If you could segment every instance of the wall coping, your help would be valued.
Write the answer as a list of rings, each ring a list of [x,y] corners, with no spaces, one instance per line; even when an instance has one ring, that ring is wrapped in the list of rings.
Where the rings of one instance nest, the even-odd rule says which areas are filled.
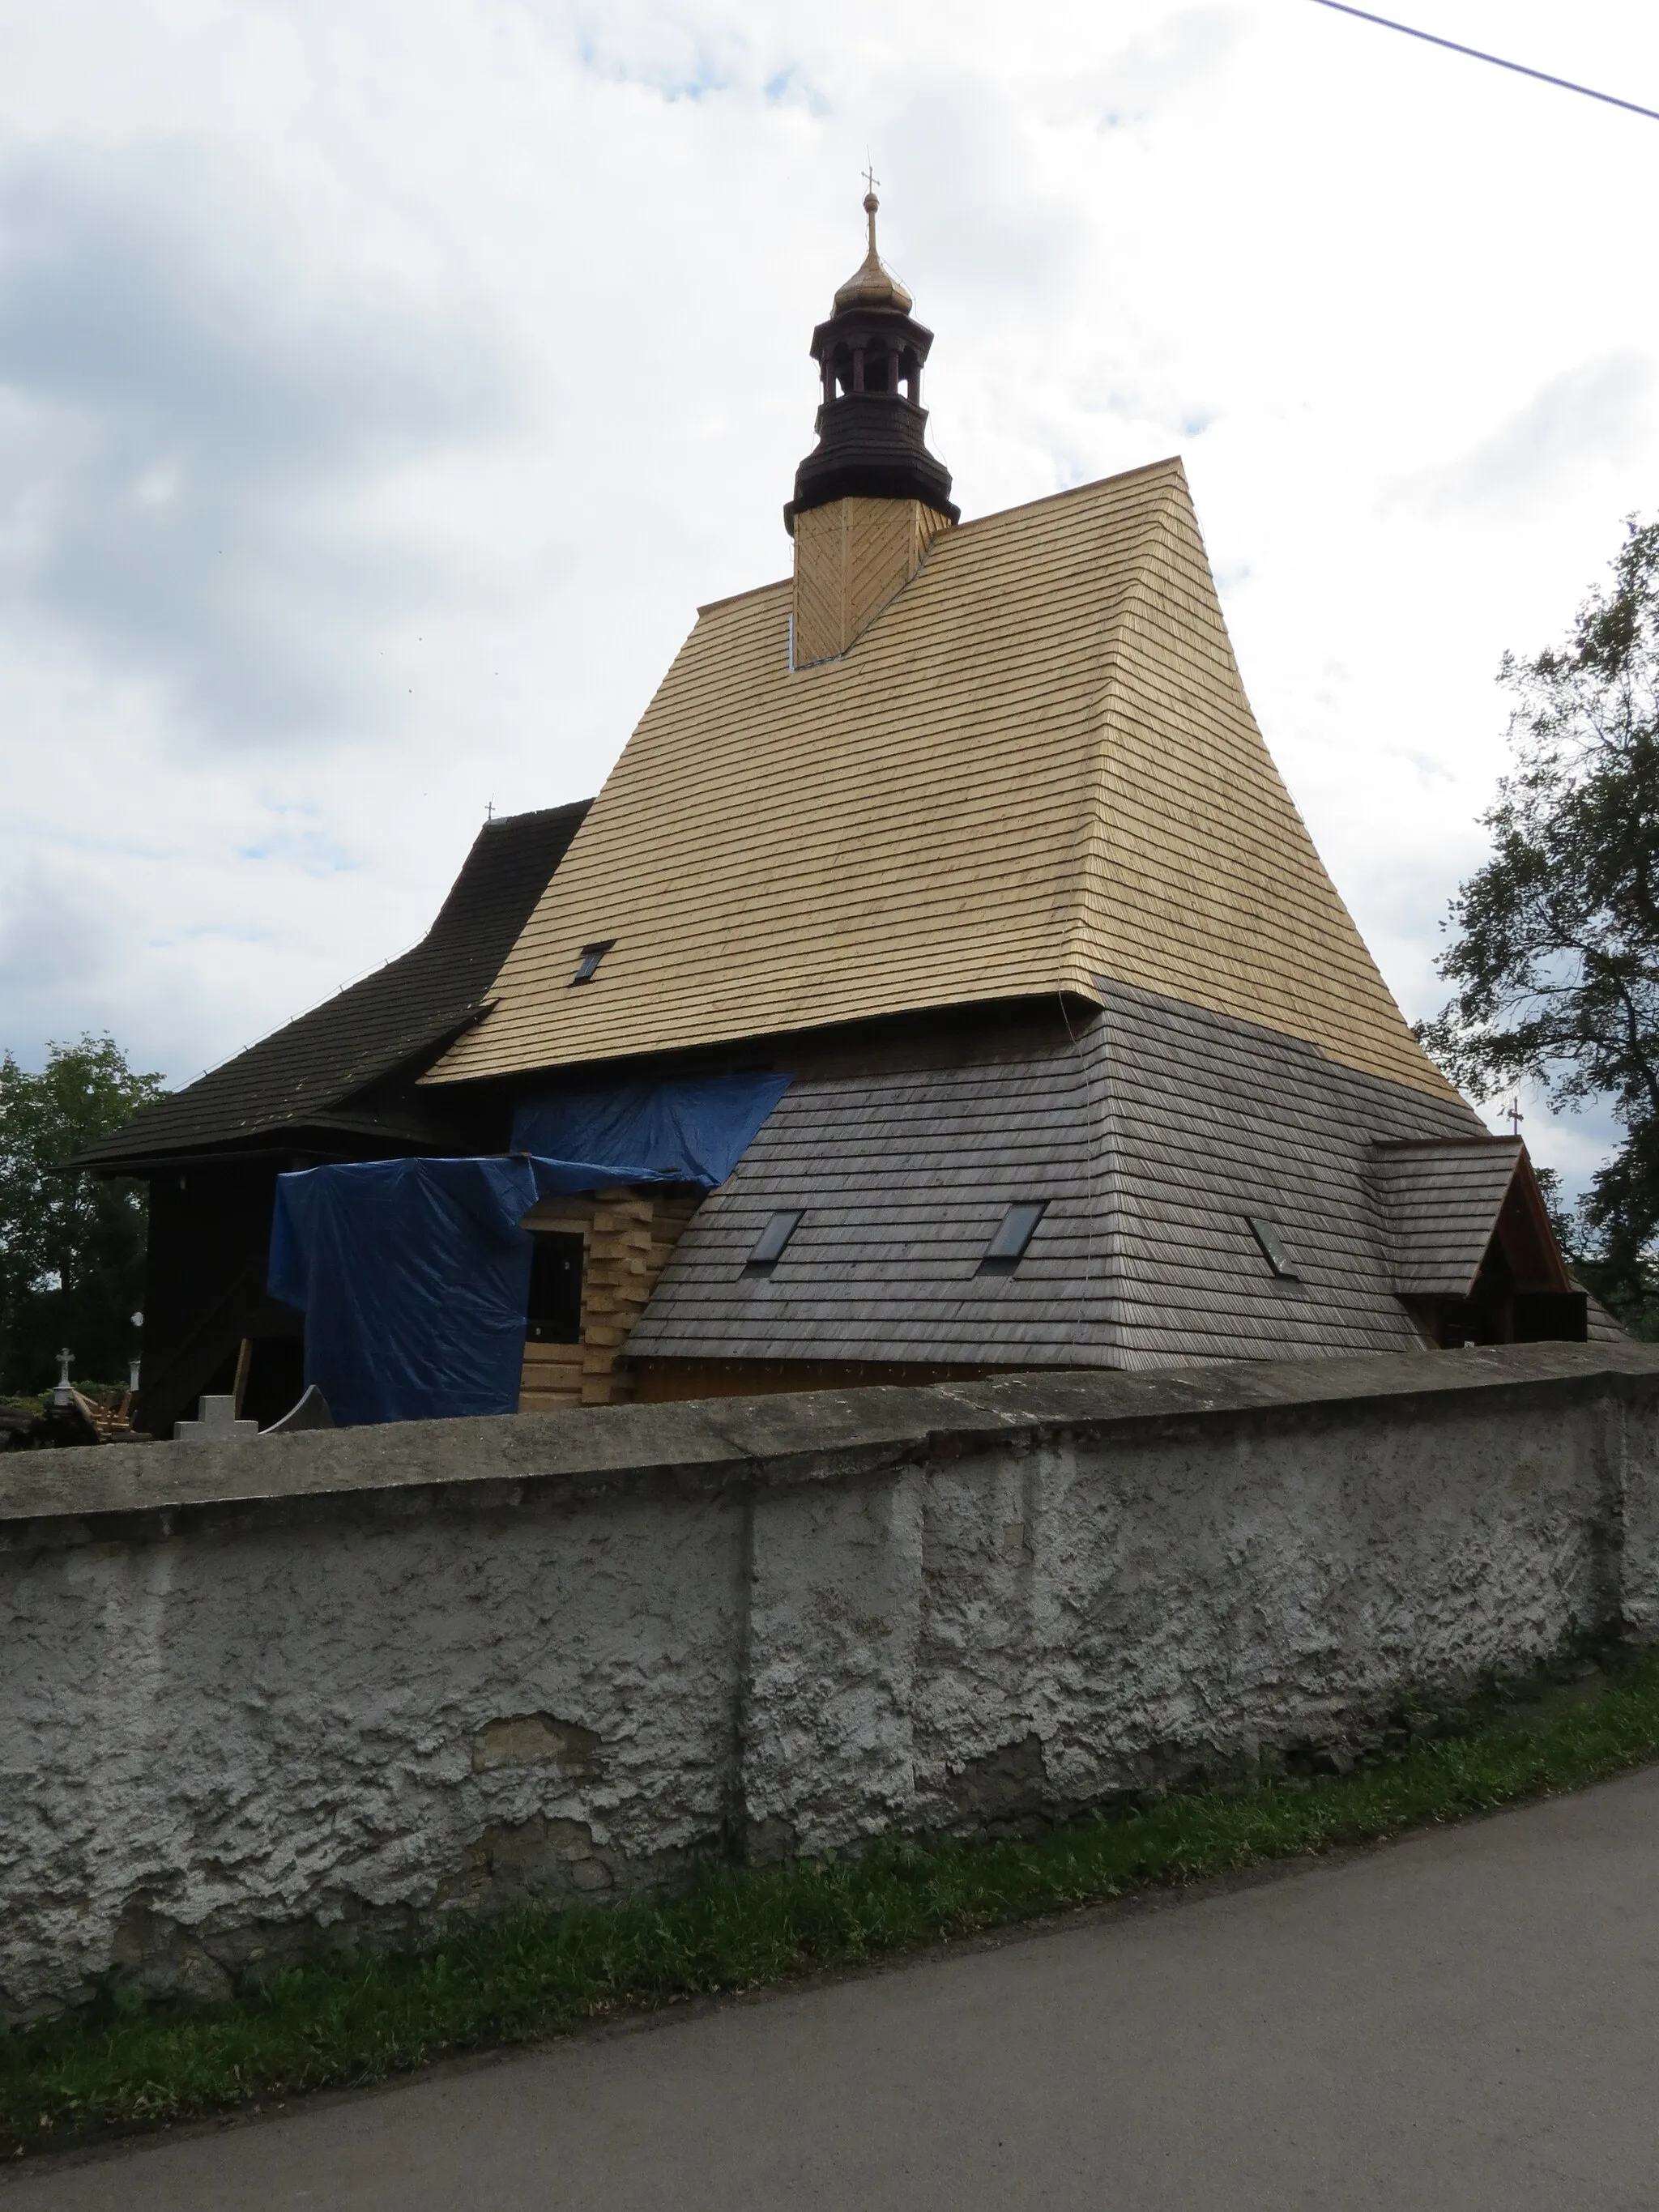
[[[956,1455],[992,1438],[1082,1430],[1127,1443],[1136,1432],[1171,1424],[1261,1426],[1382,1405],[1483,1407],[1506,1395],[1578,1396],[1599,1389],[1659,1398],[1659,1347],[1632,1343],[1587,1346],[1550,1344],[1278,1362],[1226,1363],[1146,1372],[1095,1370],[1023,1371],[958,1383],[870,1387],[292,1433],[255,1441],[111,1445],[9,1455],[0,1462],[0,1524],[173,1512],[182,1508],[528,1484],[623,1492],[648,1476],[779,1483],[920,1457]]]

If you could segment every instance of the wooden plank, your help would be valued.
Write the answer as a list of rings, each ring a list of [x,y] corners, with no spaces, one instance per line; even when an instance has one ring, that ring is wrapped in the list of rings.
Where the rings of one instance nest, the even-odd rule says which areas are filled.
[[[624,1189],[611,1189],[578,1201],[551,1201],[525,1218],[537,1226],[583,1229],[586,1236],[580,1343],[571,1345],[526,1342],[521,1372],[520,1411],[549,1410],[559,1405],[623,1403],[631,1395],[632,1378],[618,1356],[701,1200],[696,1197]]]

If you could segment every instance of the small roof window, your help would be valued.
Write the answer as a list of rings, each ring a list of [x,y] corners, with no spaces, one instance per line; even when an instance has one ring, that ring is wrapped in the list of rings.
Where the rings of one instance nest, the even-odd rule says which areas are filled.
[[[780,1258],[804,1217],[802,1210],[775,1212],[769,1218],[749,1255],[746,1265],[750,1267],[769,1267]]]
[[[606,940],[588,945],[582,948],[578,964],[570,980],[572,986],[587,984],[592,981],[605,957],[614,946],[616,940]]]
[[[1246,1217],[1248,1224],[1273,1275],[1279,1279],[1293,1282],[1301,1281],[1301,1276],[1280,1228],[1272,1222],[1258,1217]]]
[[[1048,1200],[1015,1202],[1008,1206],[981,1260],[980,1273],[1012,1273],[1024,1255],[1039,1222],[1047,1210]]]

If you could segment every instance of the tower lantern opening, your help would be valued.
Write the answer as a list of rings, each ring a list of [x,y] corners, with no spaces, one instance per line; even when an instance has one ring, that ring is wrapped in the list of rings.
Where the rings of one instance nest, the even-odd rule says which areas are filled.
[[[816,419],[817,445],[800,464],[783,520],[796,544],[795,659],[801,665],[842,653],[915,573],[933,536],[958,520],[949,470],[927,449],[921,384],[933,333],[912,317],[913,296],[882,262],[876,241],[877,198],[872,189],[864,201],[869,238],[865,261],[835,295],[831,315],[813,331],[810,350],[819,368],[821,397]]]

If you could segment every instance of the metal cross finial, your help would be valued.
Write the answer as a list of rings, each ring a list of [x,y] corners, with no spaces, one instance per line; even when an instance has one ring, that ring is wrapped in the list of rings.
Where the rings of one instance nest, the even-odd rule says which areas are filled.
[[[1510,1107],[1505,1113],[1505,1118],[1510,1120],[1513,1134],[1518,1138],[1521,1126],[1524,1117],[1516,1097],[1513,1099]]]
[[[876,219],[878,205],[875,187],[878,181],[874,175],[872,164],[867,155],[865,179],[869,188],[863,203],[867,222],[869,264],[879,263],[876,239]]]

